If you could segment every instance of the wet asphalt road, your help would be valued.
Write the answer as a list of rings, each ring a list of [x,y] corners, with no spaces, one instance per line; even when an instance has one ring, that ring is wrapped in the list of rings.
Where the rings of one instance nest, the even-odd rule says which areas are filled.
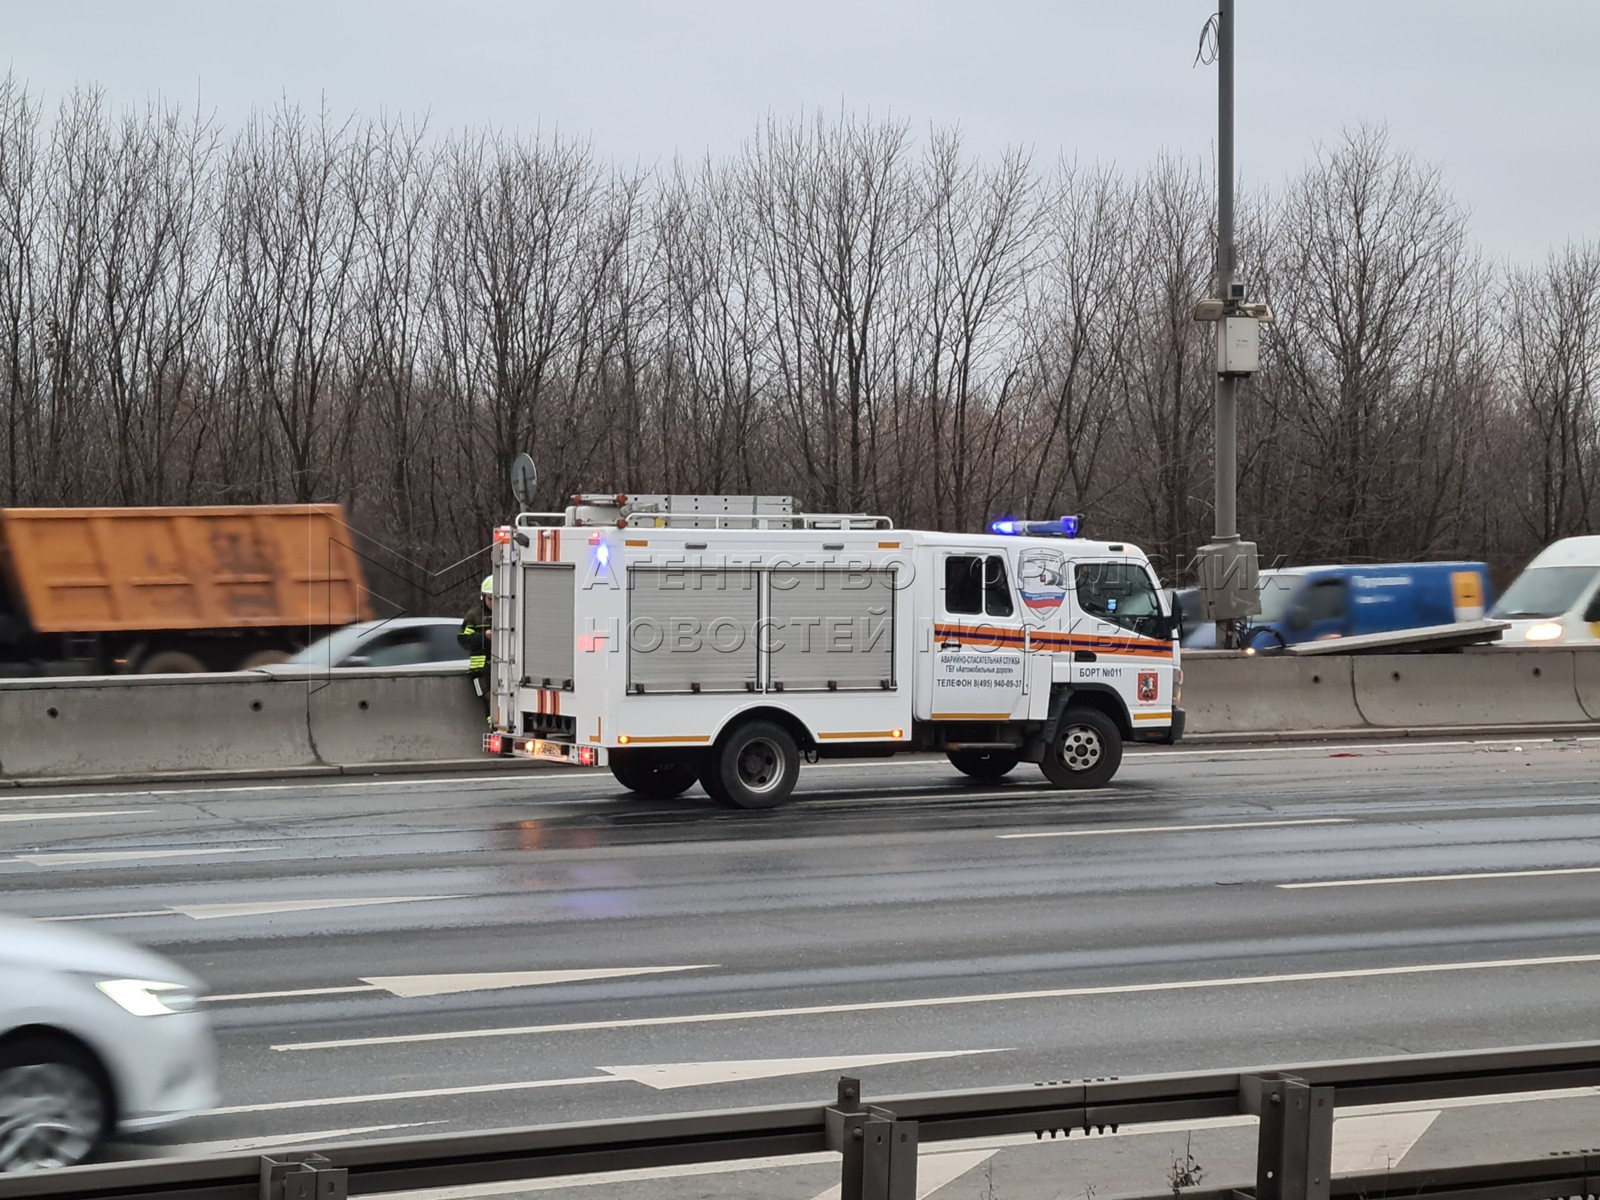
[[[727,813],[696,792],[670,805],[628,799],[606,775],[533,768],[525,775],[5,793],[0,812],[51,818],[0,822],[0,884],[10,913],[63,919],[153,946],[207,978],[224,1061],[225,1109],[126,1154],[251,1147],[270,1141],[449,1131],[825,1098],[842,1069],[861,1074],[872,1093],[1587,1039],[1600,1034],[1600,741],[1534,741],[1158,751],[1131,754],[1114,788],[1077,796],[1046,791],[1026,765],[1002,786],[968,784],[941,762],[900,760],[807,768],[796,804],[772,814]]]

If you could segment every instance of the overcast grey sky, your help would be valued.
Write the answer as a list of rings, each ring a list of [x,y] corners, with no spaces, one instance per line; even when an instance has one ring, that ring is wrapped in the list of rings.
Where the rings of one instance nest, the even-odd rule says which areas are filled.
[[[591,136],[599,156],[634,164],[734,151],[767,111],[787,116],[819,107],[907,119],[917,128],[959,124],[981,154],[1017,143],[1045,164],[1061,154],[1138,169],[1163,151],[1211,156],[1215,137],[1215,70],[1192,66],[1198,35],[1214,0],[821,0],[786,5],[756,0],[450,0],[274,0],[270,3],[56,0],[7,6],[0,56],[53,102],[78,82],[99,84],[120,104],[157,96],[200,104],[230,125],[285,96],[314,107],[323,95],[335,113],[428,115],[435,128],[490,124]],[[1280,182],[1343,128],[1365,121],[1387,123],[1395,142],[1439,166],[1490,254],[1531,261],[1562,241],[1600,237],[1600,69],[1600,4],[1590,0],[1340,0],[1238,0],[1239,167],[1246,186]]]

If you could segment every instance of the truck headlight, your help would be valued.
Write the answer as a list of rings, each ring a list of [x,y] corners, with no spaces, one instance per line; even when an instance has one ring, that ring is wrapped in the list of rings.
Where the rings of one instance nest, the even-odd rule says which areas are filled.
[[[1564,629],[1561,624],[1554,622],[1544,622],[1529,627],[1524,634],[1524,640],[1531,642],[1538,642],[1559,641],[1564,637]]]
[[[192,988],[179,983],[134,979],[97,980],[96,988],[130,1014],[137,1016],[154,1016],[192,1012],[198,1006],[198,997]]]

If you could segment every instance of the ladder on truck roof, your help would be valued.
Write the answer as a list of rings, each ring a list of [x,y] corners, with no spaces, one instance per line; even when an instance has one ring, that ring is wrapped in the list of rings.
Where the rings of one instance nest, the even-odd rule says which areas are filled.
[[[861,513],[796,513],[792,496],[582,494],[574,496],[572,506],[559,513],[522,513],[516,517],[517,526],[606,526],[640,528],[750,530],[819,529],[854,530],[893,529],[890,517]]]

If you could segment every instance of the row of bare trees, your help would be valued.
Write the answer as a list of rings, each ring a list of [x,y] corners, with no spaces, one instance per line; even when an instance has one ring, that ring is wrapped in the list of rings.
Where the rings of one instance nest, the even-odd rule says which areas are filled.
[[[956,134],[846,117],[767,122],[733,158],[627,173],[570,139],[429,131],[280,108],[229,134],[207,119],[160,107],[124,113],[87,90],[49,111],[15,78],[0,85],[0,503],[29,506],[337,500],[399,562],[439,571],[478,549],[509,506],[506,465],[523,448],[541,463],[547,504],[577,489],[793,493],[811,508],[886,511],[904,523],[968,529],[997,514],[1085,512],[1090,531],[1141,542],[1179,573],[1210,521],[1212,331],[1190,317],[1212,281],[1212,183],[1203,164],[1168,158],[1139,173],[971,156]],[[1245,205],[1243,263],[1278,315],[1241,415],[1241,519],[1267,556],[1306,561],[1486,557],[1504,573],[1554,537],[1600,528],[1600,246],[1571,245],[1533,267],[1490,264],[1472,243],[1464,212],[1428,166],[1366,128],[1319,152],[1301,176]]]

